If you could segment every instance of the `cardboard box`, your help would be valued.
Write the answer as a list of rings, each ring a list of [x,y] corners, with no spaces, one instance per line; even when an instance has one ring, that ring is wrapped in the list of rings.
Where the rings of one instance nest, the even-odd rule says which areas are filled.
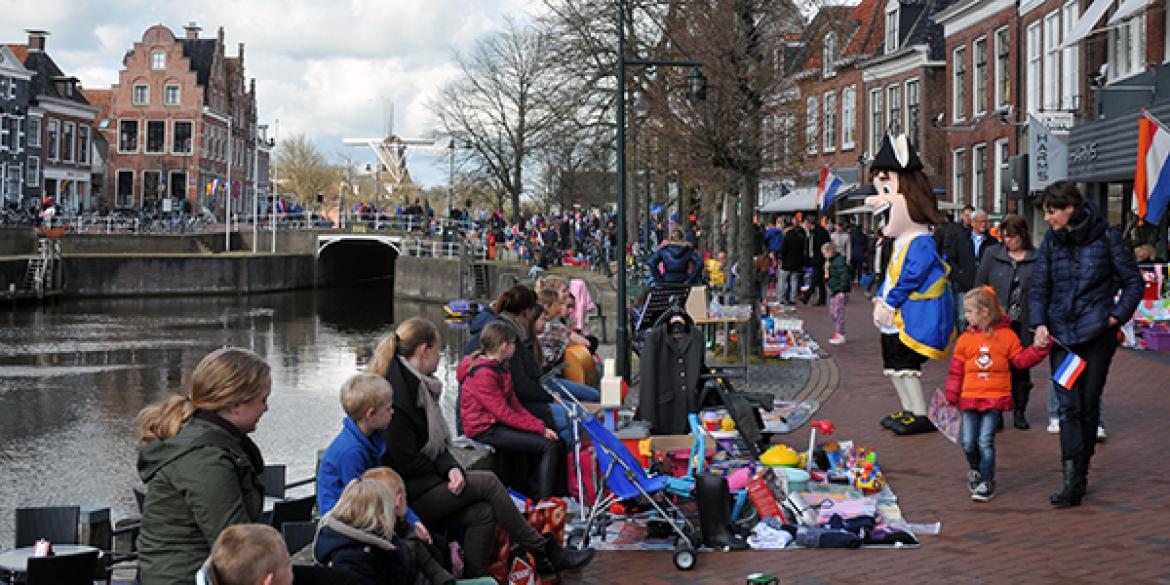
[[[706,286],[693,286],[688,295],[685,306],[685,310],[690,317],[694,320],[702,320],[708,318],[708,299]]]
[[[651,441],[651,449],[654,451],[665,451],[667,452],[684,449],[689,450],[693,447],[695,440],[694,435],[654,435],[650,437]],[[704,435],[706,451],[713,451],[716,447],[716,442],[714,438],[708,435]]]

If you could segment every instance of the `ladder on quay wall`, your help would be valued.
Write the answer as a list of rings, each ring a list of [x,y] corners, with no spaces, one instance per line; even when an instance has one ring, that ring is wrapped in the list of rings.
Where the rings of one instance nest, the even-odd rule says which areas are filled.
[[[473,280],[474,286],[473,297],[477,299],[484,299],[488,297],[490,293],[489,287],[488,266],[484,264],[472,264]]]
[[[39,256],[29,259],[22,289],[33,291],[37,299],[43,298],[46,291],[52,288],[54,271],[57,263],[60,259],[59,243],[55,240],[47,239],[39,239]]]

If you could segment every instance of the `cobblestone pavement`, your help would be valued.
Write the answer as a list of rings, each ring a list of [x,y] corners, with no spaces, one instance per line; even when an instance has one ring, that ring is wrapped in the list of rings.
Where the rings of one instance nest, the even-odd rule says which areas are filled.
[[[806,397],[819,392],[825,402],[817,416],[836,422],[839,437],[875,447],[906,518],[913,523],[942,523],[938,536],[922,535],[922,548],[906,550],[877,549],[854,551],[791,550],[701,554],[695,570],[683,573],[674,569],[669,552],[601,552],[585,572],[566,575],[565,583],[742,583],[749,572],[767,572],[779,576],[781,583],[817,584],[822,583],[1170,583],[1170,539],[1165,526],[1170,517],[1170,472],[1166,455],[1168,408],[1165,394],[1170,378],[1170,359],[1148,352],[1118,351],[1104,396],[1109,440],[1098,448],[1084,505],[1070,510],[1053,510],[1046,498],[1060,483],[1058,437],[1045,433],[1045,391],[1037,390],[1028,409],[1032,430],[1006,430],[997,438],[998,492],[993,502],[982,504],[970,501],[965,484],[965,462],[960,449],[938,434],[897,438],[879,428],[876,421],[898,405],[893,389],[881,373],[878,337],[870,321],[870,305],[860,293],[854,293],[847,311],[849,343],[841,347],[825,346],[832,359],[810,363],[810,377],[800,395]],[[831,335],[831,324],[824,307],[801,306],[797,312],[816,339],[823,342]],[[931,361],[924,370],[924,385],[929,391],[945,382],[945,363]],[[1038,387],[1047,388],[1048,367],[1043,364],[1032,373]]]

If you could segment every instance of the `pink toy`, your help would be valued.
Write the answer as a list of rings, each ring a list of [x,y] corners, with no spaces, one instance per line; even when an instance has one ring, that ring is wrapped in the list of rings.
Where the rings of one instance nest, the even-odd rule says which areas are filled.
[[[733,472],[727,476],[729,490],[734,491],[744,489],[751,478],[750,469],[747,467],[743,467]]]

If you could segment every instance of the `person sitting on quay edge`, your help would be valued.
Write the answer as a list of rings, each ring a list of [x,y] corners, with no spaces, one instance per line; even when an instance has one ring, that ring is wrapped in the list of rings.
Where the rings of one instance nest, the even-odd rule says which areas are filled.
[[[654,281],[659,284],[690,285],[698,283],[703,271],[703,262],[690,243],[686,240],[682,228],[675,227],[671,230],[669,239],[662,242],[659,248],[650,257],[646,262]]]
[[[260,356],[241,348],[222,348],[206,356],[193,371],[189,397],[175,395],[144,408],[138,415],[139,439],[138,472],[147,489],[138,541],[140,581],[141,585],[189,585],[210,553],[215,540],[229,525],[259,521],[263,510],[263,486],[259,477],[265,465],[259,449],[247,435],[255,431],[259,419],[268,409],[267,400],[271,391],[270,368]]]

